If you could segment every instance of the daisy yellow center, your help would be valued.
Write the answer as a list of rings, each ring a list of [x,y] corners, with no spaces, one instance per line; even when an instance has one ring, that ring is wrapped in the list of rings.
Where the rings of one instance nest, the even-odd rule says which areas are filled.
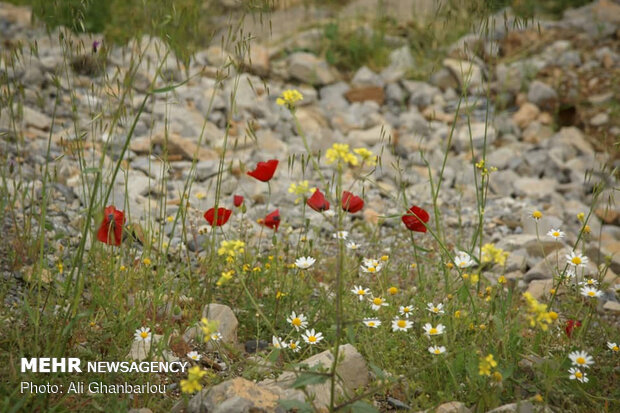
[[[582,378],[583,376],[583,374],[579,371],[578,370],[575,374],[576,377],[578,378]]]
[[[437,332],[439,331],[435,328],[431,328],[429,331],[429,334],[432,335],[439,333]]]
[[[539,211],[535,211],[532,213],[532,217],[536,219],[538,219],[542,218],[542,213]]]
[[[360,289],[357,291],[358,295],[364,295],[366,294],[365,290],[361,289]]]
[[[297,348],[297,345],[294,343],[290,343],[290,348],[293,349]]]
[[[612,350],[617,352],[620,349],[618,345],[616,345],[612,347]]]
[[[140,334],[140,336],[144,339],[148,337],[148,333],[144,331],[143,330]]]
[[[368,270],[370,272],[375,272],[376,270],[376,268],[374,267],[369,267]]]
[[[435,355],[436,354],[440,354],[441,353],[440,348],[439,350],[438,348],[434,350]]]
[[[554,231],[553,234],[554,237],[559,237],[560,235],[561,234],[557,231]]]
[[[586,361],[585,360],[583,357],[579,357],[576,359],[576,363],[579,364],[585,364]]]
[[[301,319],[297,317],[295,318],[291,321],[292,325],[297,326],[301,326]]]
[[[466,263],[464,262],[459,262],[459,266],[460,268],[464,268],[466,265]]]
[[[383,301],[381,298],[374,298],[373,300],[373,304],[377,305],[381,305]]]
[[[432,311],[436,313],[439,312],[439,308],[435,307],[433,307]]]
[[[316,342],[316,340],[317,340],[315,336],[309,336],[308,339],[308,341],[312,343]]]
[[[595,282],[591,279],[590,279],[586,281],[588,282],[586,283],[589,285],[591,285]]]
[[[576,256],[571,259],[571,261],[574,265],[578,265],[582,263],[582,261],[580,257]]]
[[[408,313],[410,312],[410,308],[409,307],[405,307],[404,309],[403,307],[403,311],[404,313]]]
[[[591,297],[595,296],[595,292],[594,291],[590,291],[589,290],[588,295]]]
[[[191,356],[191,358],[195,360],[196,358],[197,360],[197,356],[195,355]]]
[[[375,326],[375,322],[371,322],[373,321],[369,322],[368,321],[368,326],[373,327]]]
[[[406,322],[403,320],[399,320],[397,323],[398,327],[403,328],[406,326]]]

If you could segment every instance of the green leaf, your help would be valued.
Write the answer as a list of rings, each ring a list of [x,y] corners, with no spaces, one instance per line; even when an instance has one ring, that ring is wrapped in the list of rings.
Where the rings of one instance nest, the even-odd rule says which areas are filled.
[[[352,404],[351,403],[350,410],[348,410],[352,413],[379,413],[379,410],[377,409],[373,406],[363,401],[359,400]]]
[[[279,405],[288,411],[294,409],[299,413],[311,413],[314,411],[311,405],[307,403],[296,400],[280,400]]]
[[[153,94],[166,93],[175,89],[185,84],[190,80],[188,79],[185,80],[175,85],[172,85],[157,89],[152,90],[150,93]]]
[[[101,172],[100,171],[100,169],[96,167],[90,167],[82,170],[82,174],[97,173]]]
[[[304,373],[300,374],[292,385],[292,388],[299,388],[315,384],[321,384],[325,382],[329,379],[329,376],[320,374]]]

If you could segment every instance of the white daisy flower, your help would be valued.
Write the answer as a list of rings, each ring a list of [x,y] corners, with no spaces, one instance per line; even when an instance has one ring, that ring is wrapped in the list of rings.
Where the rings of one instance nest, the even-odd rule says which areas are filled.
[[[308,323],[307,322],[307,318],[302,314],[297,315],[295,312],[292,312],[290,316],[286,320],[298,331],[301,329],[306,327]]]
[[[219,332],[215,332],[210,335],[210,340],[213,341],[220,341],[223,337],[221,333]]]
[[[432,313],[435,314],[444,314],[443,304],[441,303],[440,303],[436,305],[433,303],[427,303],[427,310]]]
[[[556,240],[558,240],[564,237],[565,235],[565,233],[559,229],[553,229],[553,228],[548,231],[547,236],[549,236]]]
[[[295,261],[295,265],[299,268],[302,269],[306,269],[312,266],[316,261],[316,259],[312,257],[300,257]]]
[[[443,346],[432,346],[428,348],[428,351],[432,354],[437,355],[442,354],[446,352],[446,348]]]
[[[284,345],[281,338],[277,336],[272,336],[272,346],[277,349],[279,349],[283,348]]]
[[[346,240],[348,236],[348,231],[339,231],[333,234],[333,238]]]
[[[598,285],[598,281],[592,278],[589,278],[579,283],[579,285],[586,286],[591,286],[593,287]]]
[[[356,250],[360,248],[359,244],[358,244],[353,241],[350,241],[346,244],[346,248],[352,250]]]
[[[573,266],[576,267],[585,267],[589,260],[587,257],[573,251],[570,252],[570,253],[565,256],[568,264]]]
[[[307,343],[311,345],[314,345],[323,340],[323,336],[321,332],[316,332],[314,331],[316,330],[312,329],[310,330],[306,330],[306,331],[302,336],[303,340]]]
[[[459,251],[457,255],[455,256],[454,261],[454,262],[457,267],[462,269],[465,268],[471,267],[475,265],[475,261],[473,260],[469,254],[463,251]]]
[[[430,323],[426,323],[423,327],[424,330],[426,335],[429,336],[440,335],[444,333],[445,328],[446,327],[441,324],[439,324],[435,327],[433,327]]]
[[[299,352],[300,350],[299,341],[290,340],[290,341],[288,344],[288,348],[294,352]]]
[[[409,321],[410,320],[400,318],[397,316],[393,319],[392,324],[392,330],[393,332],[400,331],[406,331],[411,328],[412,328],[413,324],[413,322]]]
[[[360,266],[361,270],[365,273],[376,273],[380,271],[383,265],[379,260],[367,258],[363,258],[363,264]]]
[[[142,341],[147,342],[151,340],[152,335],[150,331],[150,328],[146,327],[142,327],[138,329],[134,332],[134,337],[136,341]]]
[[[568,372],[570,373],[569,377],[572,381],[576,379],[580,382],[585,383],[589,381],[587,377],[585,372],[583,372],[576,368],[572,367],[570,367]]]
[[[405,306],[400,306],[399,309],[399,313],[403,316],[407,318],[411,315],[414,309],[413,306],[409,305]]]
[[[380,320],[376,318],[365,318],[363,321],[363,322],[367,327],[376,328],[382,324]]]
[[[575,278],[576,274],[575,267],[574,267],[571,265],[570,265],[566,268],[565,272],[564,277],[570,279]]]
[[[607,346],[610,350],[614,352],[618,352],[620,349],[620,347],[614,342],[607,342]]]
[[[371,293],[370,289],[366,288],[364,288],[361,286],[354,286],[354,288],[350,291],[355,294],[359,297],[360,302],[361,301],[363,301],[364,297],[371,294]]]
[[[573,351],[568,356],[571,360],[573,365],[577,366],[580,368],[589,368],[590,365],[595,363],[593,359],[587,352],[583,351]]]
[[[589,298],[597,298],[603,295],[603,292],[595,288],[589,287],[583,287],[581,290],[581,295],[582,295]]]
[[[371,308],[376,311],[378,311],[381,307],[385,306],[389,306],[389,305],[383,298],[379,297],[375,297],[371,299],[369,299],[371,303]]]
[[[325,216],[329,218],[334,217],[336,215],[335,211],[330,209],[331,210],[325,210],[321,213]]]
[[[188,353],[187,352],[187,357],[195,361],[199,361],[200,360],[202,356],[196,351],[192,351]]]

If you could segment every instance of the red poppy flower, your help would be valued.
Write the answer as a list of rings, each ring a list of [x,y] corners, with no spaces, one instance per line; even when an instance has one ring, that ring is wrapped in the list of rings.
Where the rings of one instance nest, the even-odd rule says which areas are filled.
[[[280,216],[279,209],[276,209],[276,210],[269,214],[263,219],[261,223],[269,228],[274,229],[272,230],[277,231],[280,224]]]
[[[323,193],[318,189],[312,195],[307,201],[307,205],[314,210],[318,212],[322,212],[329,209],[330,205],[326,199]]]
[[[566,333],[569,338],[571,338],[574,328],[579,327],[582,325],[580,321],[571,319],[570,319],[566,321],[565,331]]]
[[[248,171],[247,174],[263,182],[268,182],[273,176],[278,165],[279,161],[274,159],[266,162],[259,162],[256,167],[253,171]]]
[[[343,191],[342,198],[342,209],[351,213],[355,213],[361,210],[364,205],[364,201],[359,197],[354,195],[350,192],[346,191]]]
[[[233,202],[235,207],[239,207],[243,204],[244,198],[243,196],[239,195],[234,195],[233,200]]]
[[[233,211],[225,208],[221,207],[217,211],[217,219],[215,219],[215,208],[211,208],[205,212],[204,216],[207,222],[212,226],[221,226],[225,224],[229,219]]]
[[[426,232],[427,230],[426,226],[422,223],[427,223],[430,219],[428,212],[423,209],[419,207],[414,205],[409,209],[407,214],[403,215],[401,219],[408,229],[412,231],[421,232]]]
[[[97,239],[105,244],[120,246],[122,239],[122,232],[125,221],[124,212],[115,208],[115,206],[107,206],[104,210],[104,215],[103,220],[97,234]]]

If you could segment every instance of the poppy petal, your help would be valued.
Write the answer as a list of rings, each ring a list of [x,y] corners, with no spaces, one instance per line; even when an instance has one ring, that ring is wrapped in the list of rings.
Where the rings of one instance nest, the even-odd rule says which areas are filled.
[[[252,177],[263,182],[268,182],[273,176],[275,172],[279,162],[279,161],[274,159],[266,162],[258,162],[256,168],[252,171],[248,171],[247,174]]]
[[[323,194],[318,188],[313,194],[307,201],[307,205],[314,210],[318,212],[322,212],[329,209],[330,205]]]

